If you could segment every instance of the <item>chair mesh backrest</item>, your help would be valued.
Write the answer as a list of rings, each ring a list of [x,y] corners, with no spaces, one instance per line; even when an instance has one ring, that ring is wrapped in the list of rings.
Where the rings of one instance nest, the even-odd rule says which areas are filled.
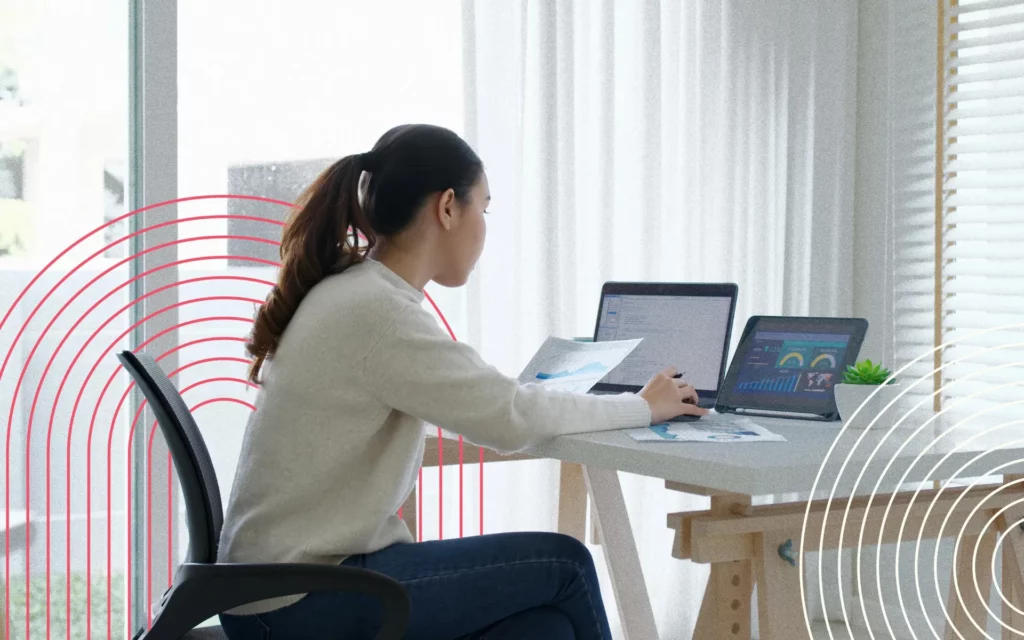
[[[185,500],[190,540],[188,562],[215,563],[219,538],[223,521],[223,513],[219,486],[208,450],[189,409],[175,387],[157,363],[149,356],[126,351],[117,356],[143,392],[164,436],[173,459]]]

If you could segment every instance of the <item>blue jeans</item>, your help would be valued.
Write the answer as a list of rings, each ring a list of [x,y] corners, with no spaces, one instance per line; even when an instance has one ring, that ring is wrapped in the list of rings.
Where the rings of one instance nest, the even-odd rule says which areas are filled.
[[[612,640],[602,601],[592,557],[585,545],[568,536],[550,533],[505,533],[458,539],[393,545],[377,552],[348,558],[342,565],[359,567],[385,574],[401,582],[411,599],[411,618],[407,638],[411,640],[574,640]],[[348,593],[312,593],[292,605],[260,615],[242,616],[221,615],[222,627],[231,640],[335,640],[339,638],[373,638],[381,621],[381,605],[370,596]]]

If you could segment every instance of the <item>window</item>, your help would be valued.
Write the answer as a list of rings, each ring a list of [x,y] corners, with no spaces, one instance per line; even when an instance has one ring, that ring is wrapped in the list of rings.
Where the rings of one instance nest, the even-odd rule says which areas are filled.
[[[891,175],[891,228],[889,232],[893,249],[894,364],[898,367],[908,366],[901,376],[908,380],[927,379],[934,368],[932,357],[925,357],[915,363],[915,359],[931,350],[935,342],[935,237],[936,44],[937,18],[932,0],[915,0],[911,2],[890,2],[893,37],[890,46],[889,104]],[[911,391],[915,400],[924,400],[933,390],[926,380]]]
[[[47,0],[25,2],[0,0],[0,321],[0,363],[9,358],[0,376],[0,411],[11,449],[0,448],[0,460],[8,473],[0,482],[14,519],[30,511],[31,537],[12,536],[9,562],[0,578],[11,603],[7,623],[11,638],[86,638],[88,625],[94,638],[107,637],[108,622],[116,638],[125,626],[124,592],[126,565],[125,503],[127,469],[124,454],[125,408],[115,415],[116,402],[126,387],[116,368],[113,352],[130,344],[122,335],[131,323],[130,312],[120,310],[128,301],[129,266],[114,264],[131,253],[123,243],[116,256],[99,249],[123,237],[127,229],[90,233],[124,211],[124,168],[128,154],[128,1],[92,0],[70,4]],[[44,266],[84,235],[87,239],[43,272]]]
[[[905,379],[934,378],[917,386],[923,396],[943,387],[934,404],[953,410],[998,410],[1016,395],[1006,384],[1020,379],[1024,362],[1024,328],[1010,327],[1024,319],[1024,145],[1024,0],[944,0],[931,30],[922,12],[894,8],[895,31],[903,36],[893,47],[892,217],[895,258],[895,340],[897,365],[902,365],[944,343],[950,345],[906,370]]]
[[[943,378],[949,382],[943,402],[966,400],[969,396],[972,409],[992,408],[1018,395],[1000,384],[1020,379],[1024,364],[1024,328],[1003,329],[983,334],[978,333],[1024,320],[1024,134],[1024,0],[963,0],[947,5],[943,23],[944,27],[940,133],[941,179],[939,219],[941,223],[940,262],[940,313],[943,341],[956,343],[942,352]]]

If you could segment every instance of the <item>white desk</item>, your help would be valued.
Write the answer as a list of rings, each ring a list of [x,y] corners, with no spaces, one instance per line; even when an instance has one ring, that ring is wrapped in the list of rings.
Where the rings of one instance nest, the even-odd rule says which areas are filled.
[[[756,422],[786,437],[787,442],[720,444],[706,443],[635,442],[621,431],[561,437],[530,450],[528,454],[582,464],[624,628],[629,640],[655,639],[656,628],[616,470],[665,479],[669,488],[711,497],[711,510],[668,515],[669,526],[677,531],[672,556],[711,564],[711,574],[694,638],[750,638],[750,601],[753,584],[757,582],[760,637],[764,640],[793,640],[807,636],[801,611],[798,570],[790,566],[775,550],[788,539],[798,550],[807,501],[751,507],[751,496],[810,492],[824,460],[830,460],[815,495],[836,488],[836,496],[847,496],[862,470],[866,470],[854,493],[860,495],[875,491],[876,480],[883,478],[869,512],[863,499],[853,502],[846,533],[840,540],[838,526],[848,500],[834,501],[823,524],[824,505],[815,502],[806,543],[805,550],[818,550],[818,535],[824,526],[824,549],[853,547],[861,524],[867,532],[865,539],[901,540],[898,528],[902,515],[917,523],[933,500],[939,513],[953,513],[955,525],[966,523],[967,543],[981,540],[982,549],[994,548],[997,532],[982,527],[998,510],[1024,495],[1024,480],[1005,489],[999,502],[986,502],[977,514],[969,511],[994,489],[991,485],[960,496],[952,488],[922,493],[912,505],[902,492],[883,528],[880,514],[890,496],[908,483],[987,475],[992,468],[1011,463],[995,472],[1012,482],[1024,469],[1024,442],[1003,445],[1016,438],[1005,430],[975,437],[989,427],[981,425],[950,430],[951,420],[941,420],[911,438],[911,434],[932,414],[921,414],[886,438],[887,431],[846,430],[841,437],[839,424],[760,418]],[[1024,593],[1021,565],[1015,560],[1024,560],[1024,546],[1015,549],[1016,536],[1006,537],[1003,590],[1018,600]],[[949,612],[958,630],[968,639],[975,630],[964,618],[965,611],[982,621],[986,615],[981,603],[965,597],[963,602],[951,601]],[[1024,519],[1024,510],[1014,506],[997,519],[1001,531]],[[957,557],[957,570],[967,572],[959,581],[971,581],[969,554]],[[958,474],[956,470],[984,451],[983,466],[975,465]],[[1017,619],[1004,607],[1004,621]],[[850,453],[845,471],[839,471]]]
[[[786,442],[719,444],[651,442],[636,442],[620,431],[574,435],[557,438],[530,450],[528,454],[653,477],[730,493],[753,495],[771,495],[809,491],[822,464],[841,430],[841,424],[753,417],[757,423],[787,438]],[[996,431],[964,445],[972,434],[985,430],[981,428],[968,432],[958,428],[937,439],[937,435],[949,430],[950,421],[946,420],[913,438],[887,473],[891,476],[897,468],[901,474],[922,451],[927,451],[917,462],[907,480],[913,482],[922,480],[925,473],[946,454],[960,447],[929,480],[942,479],[980,452],[995,448],[1009,440]],[[871,478],[881,471],[921,421],[913,427],[902,427],[887,438],[882,430],[847,430],[837,444],[831,459],[841,462],[844,457],[838,453],[853,451],[850,466],[859,471],[871,457],[872,450],[881,442],[882,447],[872,460],[865,477]],[[993,465],[1018,459],[1024,451],[1024,442],[1017,446],[1004,449],[985,459]],[[818,485],[830,486],[836,476],[826,474]],[[1023,463],[1005,473],[1024,473]],[[854,449],[854,442],[862,436],[862,442]]]

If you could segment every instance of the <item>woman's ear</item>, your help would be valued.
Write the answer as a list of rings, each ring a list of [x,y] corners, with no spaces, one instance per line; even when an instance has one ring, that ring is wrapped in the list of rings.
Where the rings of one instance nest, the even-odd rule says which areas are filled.
[[[453,190],[449,188],[440,195],[438,202],[438,206],[437,213],[439,222],[446,231],[451,230],[454,221],[455,209],[455,194]]]

